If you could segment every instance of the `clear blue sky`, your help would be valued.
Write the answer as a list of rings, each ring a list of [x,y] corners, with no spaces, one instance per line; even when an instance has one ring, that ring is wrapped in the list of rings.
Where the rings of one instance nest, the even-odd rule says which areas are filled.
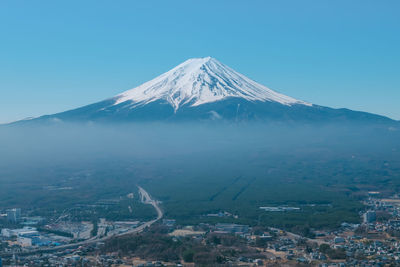
[[[275,1],[260,0],[164,1],[100,1],[60,1],[2,0],[0,4],[0,123],[28,117],[54,113],[99,101],[136,86],[166,71],[190,57],[211,56],[264,85],[288,95],[314,103],[334,107],[343,107],[377,113],[400,119],[400,1],[353,0]]]

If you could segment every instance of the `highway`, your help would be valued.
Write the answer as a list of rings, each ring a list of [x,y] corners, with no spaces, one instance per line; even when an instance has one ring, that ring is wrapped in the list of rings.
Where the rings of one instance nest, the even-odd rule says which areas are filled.
[[[159,220],[163,217],[163,213],[160,207],[159,206],[159,202],[151,197],[148,192],[143,189],[142,187],[138,186],[139,190],[139,195],[140,193],[141,197],[143,203],[152,205],[155,209],[157,213],[157,218],[154,220],[147,223],[149,223],[148,227],[149,226]]]
[[[107,236],[100,238],[94,239],[94,238],[79,242],[68,244],[58,246],[49,248],[41,248],[33,250],[20,252],[8,253],[0,253],[0,257],[10,257],[14,255],[18,256],[19,255],[31,255],[41,253],[46,253],[65,250],[96,243],[103,242],[115,237],[123,236],[142,232],[145,229],[161,219],[163,216],[163,212],[159,205],[159,202],[151,197],[149,193],[145,190],[142,187],[138,186],[142,202],[153,206],[157,213],[157,217],[150,221],[144,223],[139,226],[124,233]]]

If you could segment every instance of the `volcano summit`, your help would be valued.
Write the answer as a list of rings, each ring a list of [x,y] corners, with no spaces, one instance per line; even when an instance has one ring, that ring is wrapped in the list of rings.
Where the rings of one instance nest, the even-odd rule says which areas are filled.
[[[358,121],[390,122],[390,118],[363,112],[358,112],[345,109],[336,109],[320,106],[290,97],[272,90],[250,79],[211,57],[189,59],[167,72],[137,87],[124,92],[116,96],[97,103],[57,114],[43,116],[33,120],[68,121],[105,121],[109,122],[134,121],[187,121],[210,120],[243,121],[253,120],[260,121],[290,121],[303,122]]]

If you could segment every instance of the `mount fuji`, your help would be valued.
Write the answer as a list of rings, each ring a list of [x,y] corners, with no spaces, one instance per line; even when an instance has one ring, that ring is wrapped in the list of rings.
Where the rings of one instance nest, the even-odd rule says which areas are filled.
[[[250,79],[211,57],[189,59],[167,72],[137,87],[100,102],[65,112],[40,117],[32,120],[49,121],[89,121],[108,122],[149,121],[207,121],[212,120],[235,121],[267,121],[324,122],[341,121],[352,122],[356,121],[386,123],[394,122],[389,118],[364,112],[359,112],[346,109],[334,109],[313,104],[287,96],[272,90]]]

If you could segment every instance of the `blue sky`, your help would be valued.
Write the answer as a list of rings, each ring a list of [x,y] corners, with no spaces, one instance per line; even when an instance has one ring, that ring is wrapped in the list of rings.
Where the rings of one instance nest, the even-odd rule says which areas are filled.
[[[188,58],[211,56],[253,79],[275,90],[302,100],[331,107],[343,107],[386,115],[400,120],[400,15],[400,1],[374,0],[331,1],[323,0],[238,1],[234,0],[192,1],[120,1],[44,1],[2,0],[0,4],[0,123],[29,117],[58,112],[99,101],[136,86],[168,70]]]

